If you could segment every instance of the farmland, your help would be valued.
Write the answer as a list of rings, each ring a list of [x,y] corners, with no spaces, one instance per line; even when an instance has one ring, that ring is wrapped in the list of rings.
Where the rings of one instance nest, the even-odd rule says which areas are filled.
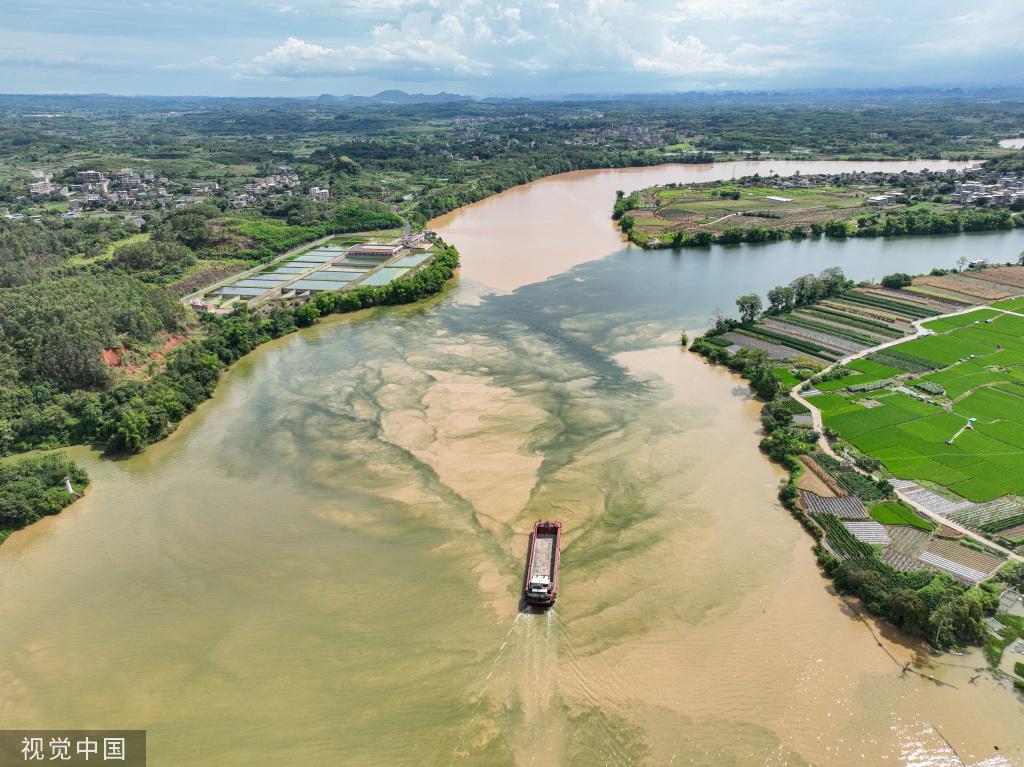
[[[766,402],[762,409],[762,451],[789,470],[789,480],[780,487],[779,499],[815,538],[817,559],[840,593],[858,596],[868,611],[941,648],[986,640],[985,624],[963,622],[947,632],[943,616],[950,610],[978,615],[994,586],[987,585],[1006,564],[1007,548],[1024,527],[1024,488],[1000,462],[1024,457],[1024,445],[982,455],[970,442],[984,420],[1015,435],[1024,435],[1024,424],[1010,421],[1017,413],[992,397],[1016,396],[1015,381],[990,382],[952,400],[932,378],[985,356],[1004,353],[1006,369],[1024,342],[1024,316],[981,306],[976,294],[1001,295],[1021,290],[1013,280],[1024,276],[1024,268],[1006,268],[936,275],[926,284],[905,275],[888,275],[883,285],[854,285],[835,267],[769,290],[766,310],[757,294],[738,297],[739,321],[718,315],[714,327],[691,345],[693,350],[740,373]],[[912,289],[931,283],[956,295],[940,298]],[[921,606],[912,616],[905,609],[904,599]],[[809,414],[789,404],[814,406]]]
[[[934,526],[922,518],[910,507],[903,503],[895,501],[886,501],[874,505],[869,511],[871,518],[884,525],[891,525],[895,526],[906,525],[927,531],[932,530]]]
[[[803,399],[818,409],[835,452],[852,459],[842,462],[822,453],[812,456],[843,490],[872,505],[869,517],[883,524],[915,525],[912,517],[901,520],[905,507],[890,499],[863,470],[890,481],[917,504],[1009,547],[1020,546],[1024,521],[1024,313],[1015,313],[1024,303],[1024,268],[1007,266],[884,280],[890,287],[871,284],[842,288],[833,274],[769,292],[769,308],[754,321],[723,323],[700,342],[721,355],[767,355],[779,387],[800,387]],[[800,293],[815,293],[823,295],[818,301],[799,301]],[[754,296],[737,302],[749,305]]]
[[[653,238],[662,238],[679,230],[691,232],[702,230],[719,233],[731,227],[748,228],[755,226],[778,229],[823,222],[838,217],[854,217],[867,212],[866,198],[883,190],[881,186],[873,186],[869,189],[848,189],[827,185],[814,188],[783,188],[769,185],[753,186],[722,182],[707,184],[698,184],[680,188],[666,187],[651,187],[638,193],[632,218],[636,233]]]
[[[925,172],[895,176],[883,173],[780,177],[750,177],[709,183],[689,184],[674,183],[646,188],[619,198],[612,213],[631,241],[644,247],[702,246],[717,243],[763,242],[810,237],[886,236],[912,234],[938,234],[1011,228],[1024,220],[1010,210],[982,209],[954,204],[948,192],[955,188],[945,174]],[[921,293],[944,297],[943,285],[930,286],[925,277],[918,288]],[[981,287],[969,275],[952,280],[970,292]],[[996,291],[994,295],[978,294],[985,298],[1002,298],[1007,294]]]
[[[903,369],[865,400],[857,395],[858,374],[830,381],[830,394],[807,398],[822,410],[825,424],[858,449],[879,459],[893,476],[937,484],[970,501],[983,502],[1007,495],[1024,493],[1024,379],[1024,317],[982,310],[924,325],[932,334],[889,348],[883,356],[890,366]]]

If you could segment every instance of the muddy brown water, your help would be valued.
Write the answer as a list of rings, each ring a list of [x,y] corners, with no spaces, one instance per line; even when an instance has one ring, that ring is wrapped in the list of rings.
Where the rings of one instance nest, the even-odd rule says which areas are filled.
[[[716,305],[728,307],[735,296],[838,263],[857,278],[950,265],[962,256],[1007,260],[1024,246],[1022,233],[881,241],[783,243],[673,253],[624,247],[607,217],[615,192],[662,181],[730,176],[731,167],[673,167],[568,174],[521,187],[439,219],[433,226],[462,250],[464,265],[458,286],[428,304],[341,317],[263,347],[235,366],[211,400],[170,439],[129,460],[109,461],[75,448],[95,479],[85,499],[0,545],[0,728],[146,728],[153,765],[960,765],[1024,765],[1024,710],[1018,697],[977,671],[981,655],[929,657],[918,644],[862,620],[832,594],[814,564],[809,537],[774,501],[781,472],[758,453],[758,404],[740,380],[677,349],[677,331],[702,327]],[[565,524],[558,604],[548,613],[518,612],[528,531],[541,516]],[[934,679],[900,672],[909,660]],[[839,166],[801,163],[802,173]],[[753,167],[786,171],[777,161]]]

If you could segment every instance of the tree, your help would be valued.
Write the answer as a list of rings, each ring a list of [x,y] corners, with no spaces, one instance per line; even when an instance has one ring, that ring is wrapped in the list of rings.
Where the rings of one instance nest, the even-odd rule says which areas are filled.
[[[912,279],[907,273],[893,273],[882,278],[881,285],[884,287],[892,289],[898,289],[912,285]]]
[[[823,296],[820,292],[820,283],[813,275],[809,274],[794,279],[790,284],[793,294],[793,306],[803,306],[814,302]]]
[[[751,294],[743,295],[736,299],[736,303],[740,313],[741,322],[745,324],[753,323],[761,313],[762,309],[762,300],[758,294]]]
[[[130,243],[116,248],[111,263],[111,267],[137,274],[140,279],[149,282],[166,282],[180,275],[190,266],[195,263],[195,256],[187,247],[173,242],[159,241],[151,241]]]
[[[132,403],[122,406],[113,425],[113,429],[108,444],[108,451],[114,453],[136,453],[141,451],[148,441],[148,417],[137,408],[141,403],[138,399]]]
[[[776,314],[790,311],[794,308],[795,292],[794,288],[787,286],[776,286],[768,291],[767,296],[769,304],[769,313]]]
[[[1011,561],[1000,570],[999,577],[1008,584],[1018,589],[1024,589],[1024,562],[1016,561]]]
[[[821,271],[818,278],[821,284],[821,289],[824,297],[834,297],[839,295],[846,291],[852,283],[848,280],[840,267],[836,266],[827,268]]]
[[[889,619],[910,633],[916,635],[921,635],[926,633],[929,623],[929,609],[927,604],[918,593],[910,589],[901,588],[892,593],[886,606],[886,611]]]
[[[208,219],[217,211],[209,206],[190,206],[175,211],[169,214],[158,228],[154,235],[158,239],[172,239],[191,248],[196,248],[206,244],[211,235]]]
[[[849,236],[851,228],[848,222],[840,220],[831,220],[825,223],[824,233],[827,237],[838,238],[845,238]]]
[[[320,312],[314,303],[310,302],[304,304],[294,311],[295,323],[300,327],[308,327],[316,323],[320,316]]]

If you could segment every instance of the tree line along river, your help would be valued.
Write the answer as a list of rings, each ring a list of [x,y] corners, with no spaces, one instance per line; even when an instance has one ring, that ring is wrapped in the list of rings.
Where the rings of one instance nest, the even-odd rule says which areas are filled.
[[[616,189],[753,174],[942,167],[949,163],[771,162],[582,172],[542,179],[431,222],[463,255],[458,285],[424,304],[338,317],[260,348],[233,368],[210,400],[169,439],[128,460],[104,461],[82,447],[71,451],[95,478],[85,500],[11,537],[0,549],[0,727],[147,728],[151,764],[536,765],[958,765],[945,737],[968,766],[1024,764],[1024,708],[1013,694],[977,672],[982,655],[932,657],[888,629],[862,621],[833,593],[815,566],[810,539],[774,500],[781,471],[758,453],[759,406],[741,380],[678,349],[678,330],[702,328],[717,305],[729,310],[735,297],[837,264],[856,279],[955,265],[960,257],[1013,261],[1024,246],[1024,232],[881,240],[807,241],[651,253],[624,245],[608,216]],[[527,531],[542,516],[565,524],[559,603],[546,615],[517,612]],[[900,674],[907,660],[935,678]]]

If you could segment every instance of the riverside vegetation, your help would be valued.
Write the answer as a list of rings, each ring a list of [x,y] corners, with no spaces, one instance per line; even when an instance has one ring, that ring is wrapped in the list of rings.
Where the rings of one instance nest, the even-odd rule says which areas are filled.
[[[972,588],[944,574],[923,569],[902,571],[881,560],[875,547],[855,539],[834,519],[821,514],[812,518],[798,504],[797,478],[807,469],[799,457],[816,452],[819,435],[810,425],[797,424],[793,418],[807,409],[788,396],[788,389],[803,378],[818,383],[829,379],[829,374],[818,375],[824,363],[796,351],[786,366],[763,349],[746,348],[730,351],[723,335],[752,324],[760,312],[760,298],[746,295],[737,301],[742,316],[739,320],[717,315],[714,327],[693,342],[691,350],[742,375],[765,401],[761,412],[765,436],[760,449],[787,469],[790,477],[780,486],[779,499],[816,539],[815,551],[819,562],[841,593],[859,597],[868,611],[943,650],[965,644],[992,644],[985,619],[996,614],[1001,590],[1020,581],[1022,567],[1017,563],[1008,564],[996,579],[987,580]],[[838,269],[829,269],[818,277],[808,276],[773,292],[790,296],[791,306],[808,306],[845,295],[853,285]],[[851,492],[869,503],[882,502],[880,512],[892,515],[895,503],[890,482],[849,471],[857,479],[849,485]],[[863,455],[857,461],[866,472],[879,468],[879,463]],[[827,536],[831,549],[843,555],[838,558],[821,543]],[[989,652],[990,661],[997,665],[1000,653]],[[837,379],[848,374],[842,371],[830,377]]]
[[[88,477],[83,470],[63,455],[52,454],[26,458],[14,463],[0,463],[0,543],[15,530],[32,523],[44,516],[56,513],[75,500],[76,495],[67,492],[64,486],[65,479],[70,480],[76,489],[83,489],[88,483]]]
[[[440,292],[460,264],[457,249],[445,245],[429,264],[410,277],[382,286],[362,286],[346,292],[324,291],[305,303],[255,313],[241,308],[228,315],[203,314],[191,338],[167,353],[160,370],[148,378],[115,380],[101,362],[100,351],[112,342],[146,343],[161,331],[181,331],[186,311],[160,287],[147,285],[137,278],[112,273],[87,282],[76,276],[1,293],[4,332],[11,345],[5,352],[7,383],[0,405],[2,448],[4,453],[82,443],[100,443],[107,453],[133,453],[166,436],[202,402],[212,396],[221,372],[260,344],[315,323],[323,316],[380,306],[410,303]],[[61,456],[58,465],[30,458],[5,465],[5,478],[11,481],[0,504],[0,529],[9,532],[59,508],[54,498],[71,499],[62,488],[52,489],[60,474],[85,483],[84,473]],[[40,483],[48,477],[52,486],[45,493]],[[135,303],[126,305],[122,299],[133,296]],[[44,291],[60,291],[57,297]]]
[[[1008,209],[958,206],[949,203],[954,184],[944,173],[848,174],[825,177],[806,176],[789,179],[755,177],[687,186],[676,184],[652,187],[625,194],[620,191],[611,215],[631,242],[646,248],[706,247],[715,244],[759,243],[822,237],[836,238],[952,234],[964,232],[1005,230],[1024,225],[1024,200],[1018,200]],[[868,204],[868,198],[886,193],[894,194],[894,204],[881,207]]]
[[[327,299],[265,315],[197,321],[175,298],[326,234],[420,226],[432,217],[544,175],[579,169],[761,157],[830,158],[992,157],[1016,163],[1012,152],[1000,152],[996,139],[1012,132],[1024,117],[1024,96],[1008,90],[999,101],[966,92],[913,91],[827,94],[702,96],[538,102],[453,98],[287,99],[126,98],[103,96],[0,96],[0,205],[12,218],[0,218],[0,455],[83,442],[102,442],[109,451],[134,451],[165,434],[210,391],[218,371],[255,342],[316,319]],[[165,177],[174,208],[139,199],[131,209],[112,203],[71,218],[58,192],[40,198],[29,193],[33,170],[48,171],[56,188],[78,184],[84,171],[112,172],[141,162],[154,177]],[[285,165],[293,169],[301,189],[316,185],[330,189],[330,201],[317,203],[304,194],[271,194],[241,206],[236,197],[250,184]],[[376,294],[355,291],[362,307],[431,291],[451,254],[416,282]],[[968,109],[978,120],[966,141],[953,118]],[[358,299],[343,298],[333,311]]]

